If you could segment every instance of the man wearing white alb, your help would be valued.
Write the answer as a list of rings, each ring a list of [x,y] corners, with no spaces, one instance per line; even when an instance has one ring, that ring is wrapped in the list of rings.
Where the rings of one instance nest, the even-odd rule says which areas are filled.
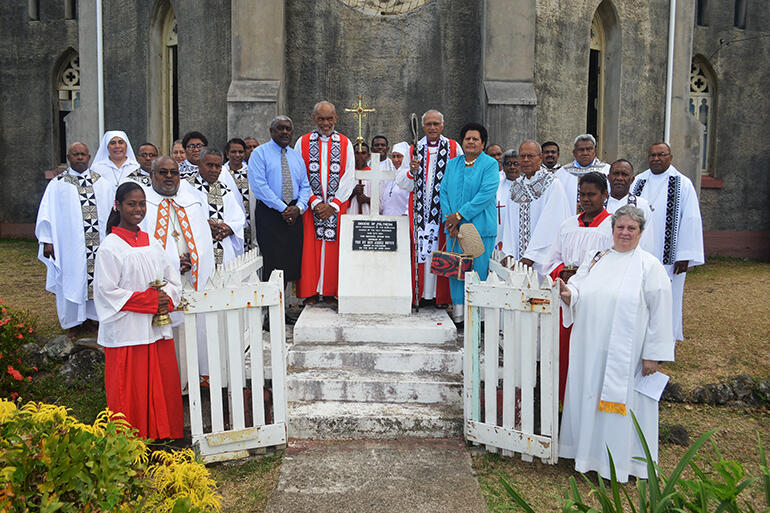
[[[534,267],[542,276],[550,271],[546,267],[549,254],[559,235],[559,228],[564,220],[570,217],[570,205],[561,183],[553,174],[542,167],[542,149],[538,143],[530,140],[521,144],[519,148],[519,157],[521,176],[513,182],[511,189],[511,199],[519,206],[518,229],[518,249],[522,263]]]
[[[610,185],[610,193],[605,207],[608,212],[612,214],[624,205],[631,205],[641,209],[645,216],[645,226],[640,243],[641,248],[653,254],[655,245],[655,231],[652,210],[648,201],[643,198],[630,193],[630,187],[633,180],[634,173],[632,164],[628,161],[624,159],[618,159],[611,164],[608,178]]]
[[[636,382],[657,372],[659,362],[674,360],[674,342],[668,327],[671,321],[671,288],[665,269],[655,257],[637,246],[646,222],[639,208],[628,205],[619,209],[612,217],[613,245],[611,249],[587,253],[578,271],[567,284],[559,280],[564,325],[568,326],[574,322],[569,353],[569,368],[559,442],[559,457],[575,459],[575,469],[580,472],[597,471],[605,480],[611,477],[608,449],[612,455],[618,481],[627,483],[629,475],[647,479],[647,463],[636,459],[645,455],[631,416],[636,417],[649,447],[653,460],[657,462],[658,448],[658,396],[655,390],[642,392]]]
[[[432,109],[425,112],[422,117],[424,137],[418,141],[417,148],[410,147],[409,167],[396,173],[396,181],[401,188],[410,192],[409,204],[410,226],[416,227],[417,233],[412,235],[412,249],[417,252],[417,269],[411,270],[418,275],[419,297],[414,297],[414,302],[418,304],[421,299],[434,300],[437,307],[451,304],[448,278],[438,277],[430,272],[433,251],[437,250],[446,244],[445,237],[444,218],[441,213],[439,196],[442,181],[449,160],[463,154],[462,146],[456,141],[449,139],[442,135],[444,127],[444,117],[441,112]],[[430,236],[439,233],[438,237]]]
[[[572,215],[581,213],[581,206],[578,183],[579,179],[584,175],[591,172],[599,172],[606,176],[609,172],[609,165],[598,158],[596,154],[597,146],[596,139],[590,134],[581,134],[574,139],[573,148],[573,154],[574,160],[570,163],[555,170],[554,175],[561,181],[568,199],[571,204]]]
[[[683,340],[682,317],[683,292],[687,268],[704,264],[704,257],[702,223],[697,194],[691,181],[671,164],[673,157],[668,144],[661,142],[651,145],[647,159],[651,168],[636,176],[631,189],[634,194],[648,200],[653,210],[652,220],[656,227],[656,242],[653,254],[662,262],[671,280],[673,299],[673,332],[676,340]]]
[[[244,252],[244,226],[246,221],[245,212],[236,199],[239,192],[230,189],[218,178],[221,174],[223,158],[222,152],[217,149],[207,147],[202,150],[200,156],[200,163],[196,174],[188,178],[189,183],[197,190],[209,209],[209,222],[213,241],[215,261],[217,265],[229,262]]]
[[[58,317],[62,329],[70,329],[83,323],[88,319],[97,320],[93,299],[93,285],[95,256],[101,241],[105,236],[105,227],[114,199],[114,185],[89,168],[90,154],[85,144],[76,141],[68,149],[67,158],[70,168],[49,182],[40,204],[36,223],[35,234],[40,244],[38,257],[47,267],[46,290],[55,294]]]

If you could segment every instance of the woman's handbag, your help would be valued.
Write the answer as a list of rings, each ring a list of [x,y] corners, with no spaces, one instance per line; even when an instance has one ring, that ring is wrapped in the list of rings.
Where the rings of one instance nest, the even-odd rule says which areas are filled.
[[[443,249],[432,252],[431,268],[430,271],[438,276],[457,279],[463,282],[465,273],[473,270],[473,256],[466,254],[442,250],[447,246],[445,244]]]

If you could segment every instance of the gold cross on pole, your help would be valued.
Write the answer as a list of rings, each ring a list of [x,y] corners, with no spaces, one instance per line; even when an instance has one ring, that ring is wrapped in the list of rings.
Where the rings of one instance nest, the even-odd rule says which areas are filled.
[[[353,113],[354,117],[356,117],[358,121],[358,136],[356,140],[356,144],[358,144],[358,151],[361,152],[361,143],[366,141],[363,137],[362,130],[362,119],[366,117],[367,113],[371,113],[376,112],[376,110],[367,108],[362,103],[362,97],[360,94],[358,97],[358,105],[351,108],[345,108],[345,112]]]

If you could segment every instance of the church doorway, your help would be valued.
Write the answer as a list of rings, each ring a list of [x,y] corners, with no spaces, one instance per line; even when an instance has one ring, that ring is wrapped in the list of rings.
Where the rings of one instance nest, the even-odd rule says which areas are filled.
[[[603,0],[595,11],[591,22],[588,67],[586,115],[586,131],[597,139],[597,156],[604,161],[616,160],[618,153],[619,125],[622,47],[619,19],[615,8],[611,0]]]
[[[604,67],[602,62],[604,49],[604,31],[597,12],[593,18],[591,29],[588,81],[588,92],[586,116],[586,132],[594,136],[598,143],[597,153],[601,150],[602,132],[602,119],[604,95],[604,80],[603,73]]]
[[[160,0],[157,5],[151,29],[149,89],[150,100],[148,104],[148,137],[151,142],[159,145],[162,153],[169,154],[173,145],[173,141],[179,137],[178,93],[178,50],[177,23],[173,8],[168,0]]]

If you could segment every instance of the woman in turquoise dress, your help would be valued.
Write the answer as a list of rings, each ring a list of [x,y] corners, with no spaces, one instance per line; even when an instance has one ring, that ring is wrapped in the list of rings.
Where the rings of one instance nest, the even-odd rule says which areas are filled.
[[[460,226],[466,223],[472,223],[481,237],[485,252],[479,257],[474,259],[473,268],[482,280],[486,279],[497,230],[495,207],[496,194],[499,183],[499,164],[495,159],[484,153],[488,137],[487,129],[479,123],[468,123],[461,129],[461,138],[464,154],[449,161],[441,183],[440,203],[447,233],[447,250],[461,252],[460,245],[456,237]],[[454,321],[461,321],[464,301],[464,281],[449,278],[450,289],[454,310]]]

